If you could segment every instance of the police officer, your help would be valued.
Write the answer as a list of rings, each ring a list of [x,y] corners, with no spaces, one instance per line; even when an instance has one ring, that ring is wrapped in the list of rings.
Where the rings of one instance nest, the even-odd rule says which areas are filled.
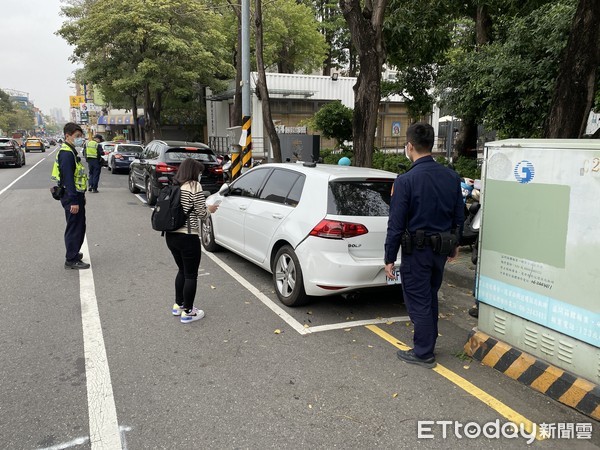
[[[385,247],[385,273],[390,278],[394,278],[394,266],[398,251],[402,247],[400,271],[405,304],[414,327],[413,349],[406,351],[398,350],[397,357],[405,362],[431,368],[436,366],[434,350],[438,333],[438,291],[441,285],[446,260],[456,256],[458,239],[462,230],[464,208],[459,177],[457,173],[437,163],[431,155],[434,139],[434,130],[429,124],[415,123],[408,128],[405,152],[412,164],[407,172],[396,179],[393,186]]]
[[[101,160],[102,152],[99,148],[98,143],[102,142],[103,138],[100,134],[96,134],[87,144],[85,148],[85,156],[88,164],[89,172],[89,192],[98,193],[98,186],[101,169]]]
[[[91,265],[82,261],[83,255],[80,251],[85,237],[86,226],[85,205],[85,194],[87,186],[87,176],[81,160],[77,154],[76,147],[83,145],[83,129],[75,123],[69,122],[64,127],[65,140],[56,154],[52,172],[52,179],[65,188],[65,193],[61,199],[61,203],[65,211],[66,225],[64,236],[66,251],[65,269],[88,269]]]

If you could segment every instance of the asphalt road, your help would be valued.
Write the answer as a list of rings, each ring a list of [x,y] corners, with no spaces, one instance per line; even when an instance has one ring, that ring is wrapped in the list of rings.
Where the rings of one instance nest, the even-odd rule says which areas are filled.
[[[205,319],[185,326],[170,314],[176,267],[161,235],[150,228],[150,208],[127,189],[127,175],[114,175],[103,168],[98,194],[87,194],[87,236],[84,260],[92,263],[92,271],[64,270],[64,212],[49,192],[53,151],[42,154],[28,153],[24,168],[0,168],[0,229],[2,233],[0,283],[0,449],[124,448],[128,449],[421,448],[481,448],[500,449],[529,447],[525,438],[466,437],[454,424],[500,422],[519,416],[532,423],[566,424],[593,423],[591,439],[557,438],[534,441],[531,448],[600,448],[600,424],[474,361],[461,358],[462,347],[475,323],[465,312],[472,302],[468,292],[445,283],[441,295],[441,320],[436,359],[444,370],[427,370],[400,362],[395,355],[399,341],[410,345],[412,328],[401,300],[396,294],[370,293],[357,299],[321,298],[302,308],[286,308],[278,303],[269,274],[225,250],[202,258],[197,306],[207,311]],[[418,421],[454,421],[444,440],[439,423],[418,433]]]

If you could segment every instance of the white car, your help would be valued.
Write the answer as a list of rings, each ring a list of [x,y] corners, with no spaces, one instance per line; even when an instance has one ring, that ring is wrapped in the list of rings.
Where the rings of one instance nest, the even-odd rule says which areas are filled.
[[[398,174],[366,168],[308,163],[285,163],[281,164],[264,164],[252,169],[208,198],[207,204],[220,203],[219,210],[202,224],[201,239],[204,249],[213,252],[223,247],[239,255],[272,273],[276,292],[281,302],[288,306],[296,306],[305,303],[308,296],[323,296],[340,294],[367,288],[385,286],[389,284],[384,271],[384,249],[392,185]],[[399,283],[399,278],[392,283]]]

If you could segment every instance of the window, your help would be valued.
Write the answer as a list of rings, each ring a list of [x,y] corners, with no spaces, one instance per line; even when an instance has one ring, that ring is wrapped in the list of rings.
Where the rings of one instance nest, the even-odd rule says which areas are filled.
[[[271,169],[256,169],[244,175],[233,183],[231,187],[230,195],[234,196],[251,197],[255,198],[267,175]]]
[[[190,157],[194,159],[198,160],[202,162],[217,162],[216,155],[210,150],[201,149],[193,150],[189,150],[182,148],[174,148],[166,151],[165,157],[166,162],[179,162],[184,160]]]
[[[294,207],[297,206],[300,200],[305,180],[305,176],[301,175],[296,181],[290,192],[287,197],[286,204]]]
[[[261,192],[260,199],[272,202],[282,203],[286,203],[286,199],[292,188],[300,175],[294,172],[286,170],[276,169],[271,174],[266,182],[264,187]]]
[[[329,186],[328,205],[328,213],[336,215],[359,216],[388,216],[391,196],[391,191],[394,179],[384,180],[377,180],[349,181],[343,180],[330,182]]]

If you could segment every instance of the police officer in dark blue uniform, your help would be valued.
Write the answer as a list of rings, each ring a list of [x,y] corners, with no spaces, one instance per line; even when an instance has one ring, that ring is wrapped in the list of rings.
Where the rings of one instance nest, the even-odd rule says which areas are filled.
[[[436,366],[434,350],[438,333],[438,291],[441,286],[445,262],[457,255],[457,246],[464,218],[464,208],[459,177],[457,173],[436,162],[431,155],[434,139],[434,131],[430,124],[416,123],[408,127],[405,154],[413,163],[408,171],[394,181],[390,205],[390,214],[385,245],[385,271],[388,278],[394,278],[394,265],[399,248],[402,247],[400,271],[405,303],[414,328],[414,348],[407,351],[398,351],[397,357],[405,362],[431,368]]]
[[[66,250],[65,269],[88,269],[91,265],[82,261],[83,255],[80,250],[85,238],[86,227],[85,196],[87,185],[87,175],[75,148],[83,144],[83,131],[79,125],[71,122],[64,126],[65,141],[57,152],[52,172],[52,179],[57,181],[59,186],[64,187],[64,194],[60,201],[65,212],[66,226],[64,237]]]

